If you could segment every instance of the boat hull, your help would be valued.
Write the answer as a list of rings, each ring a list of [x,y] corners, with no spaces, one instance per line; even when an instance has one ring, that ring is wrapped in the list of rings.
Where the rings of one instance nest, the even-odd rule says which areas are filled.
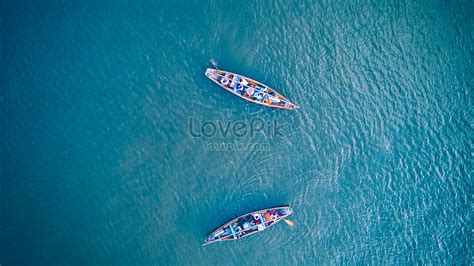
[[[262,83],[241,75],[226,71],[208,68],[205,73],[207,77],[222,88],[241,98],[254,103],[270,107],[276,108],[293,110],[299,107],[292,103],[278,92]]]
[[[229,221],[225,224],[219,227],[209,234],[204,243],[206,245],[211,243],[239,239],[265,230],[291,215],[293,211],[290,206],[286,206],[274,207],[272,208],[254,211],[240,216]]]

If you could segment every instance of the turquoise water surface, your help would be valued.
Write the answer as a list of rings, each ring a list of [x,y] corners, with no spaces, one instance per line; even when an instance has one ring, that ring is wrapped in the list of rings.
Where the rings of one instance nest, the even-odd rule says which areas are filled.
[[[1,162],[0,169],[0,265],[140,264],[179,265],[241,264],[246,265],[315,264],[472,264],[472,153],[473,143],[472,74],[474,9],[472,1],[66,1],[5,1],[0,4],[2,35],[2,87],[0,101]],[[215,58],[220,68],[254,78],[278,90],[301,108],[296,111],[277,110],[251,104],[223,90],[203,76],[211,58]],[[285,204],[293,206],[294,229],[281,222],[266,231],[238,241],[200,246],[208,233],[231,218],[250,211]],[[211,131],[204,123],[242,123],[247,127],[257,118],[267,126],[277,124],[282,132],[262,131],[240,135],[216,133],[212,136],[193,136],[191,129]]]

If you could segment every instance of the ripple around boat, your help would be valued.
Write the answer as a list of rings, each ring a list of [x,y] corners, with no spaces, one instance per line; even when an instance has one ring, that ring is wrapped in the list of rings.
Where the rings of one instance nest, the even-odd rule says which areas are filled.
[[[292,103],[279,93],[273,89],[261,83],[249,78],[226,71],[216,69],[208,68],[205,73],[207,77],[220,86],[235,95],[254,103],[270,107],[293,110],[292,109],[300,108]]]
[[[208,235],[208,236],[204,243],[206,245],[215,242],[230,240],[234,240],[242,238],[264,230],[282,220],[293,213],[292,207],[286,206],[282,206],[260,210],[248,213],[233,219],[218,228]]]

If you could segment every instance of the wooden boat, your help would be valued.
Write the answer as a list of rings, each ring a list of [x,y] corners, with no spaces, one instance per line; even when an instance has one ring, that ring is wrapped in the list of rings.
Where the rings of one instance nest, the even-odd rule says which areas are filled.
[[[208,235],[207,239],[205,240],[204,245],[216,242],[239,239],[264,230],[282,220],[293,213],[292,209],[288,206],[280,206],[282,207],[277,207],[255,211],[245,214],[234,219],[221,226]],[[291,220],[286,222],[291,223]]]
[[[234,94],[235,95],[254,103],[270,107],[293,110],[292,109],[300,108],[292,103],[283,96],[273,89],[259,82],[241,75],[238,75],[231,72],[216,69],[208,68],[205,73],[206,76],[221,87]]]

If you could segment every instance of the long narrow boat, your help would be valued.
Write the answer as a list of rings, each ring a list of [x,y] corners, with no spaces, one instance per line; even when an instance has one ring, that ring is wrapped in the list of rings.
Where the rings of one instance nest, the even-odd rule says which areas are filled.
[[[230,72],[216,69],[208,68],[205,73],[206,76],[221,87],[235,95],[254,103],[270,107],[293,110],[292,109],[300,108],[292,103],[283,96],[273,89],[261,83],[247,77]]]
[[[260,210],[248,213],[233,219],[218,228],[208,235],[207,239],[205,240],[204,245],[216,242],[239,239],[264,230],[282,220],[292,214],[293,210],[288,206],[283,206]]]

